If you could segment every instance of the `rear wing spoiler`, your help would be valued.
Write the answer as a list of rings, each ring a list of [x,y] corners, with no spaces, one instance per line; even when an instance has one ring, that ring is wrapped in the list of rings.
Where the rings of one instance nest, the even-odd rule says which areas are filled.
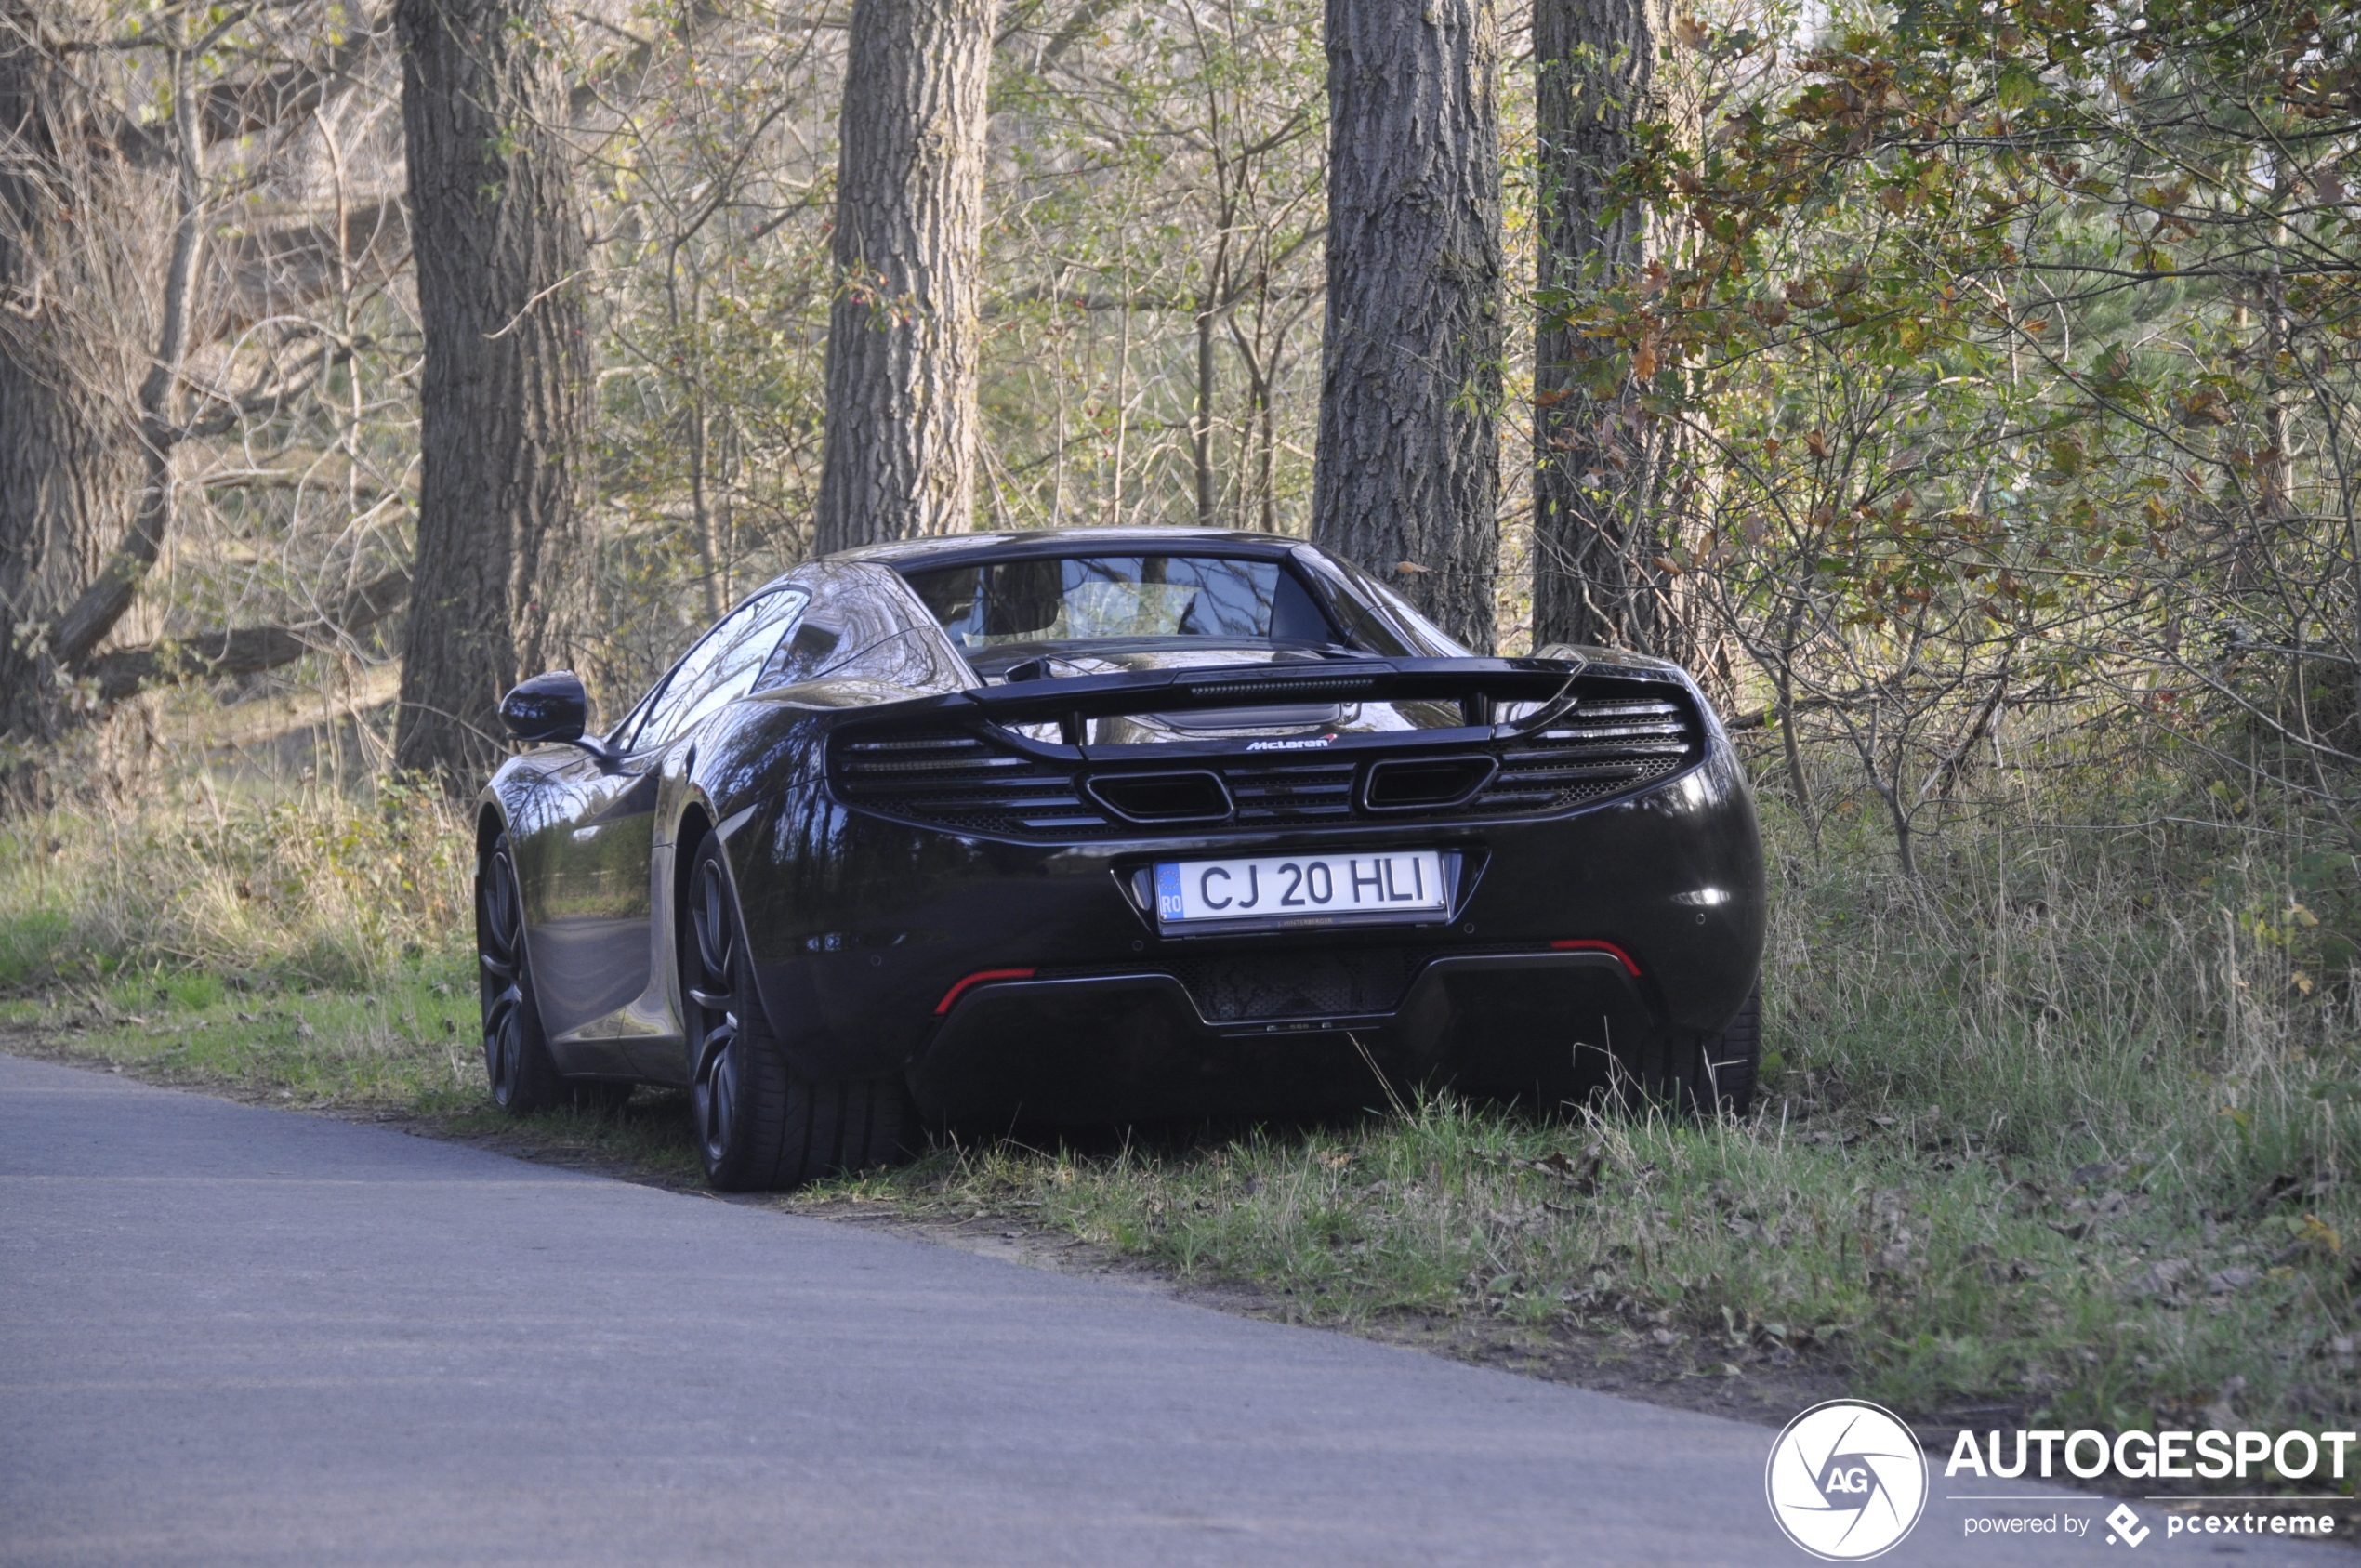
[[[1675,666],[1655,663],[1629,665],[1552,658],[1370,658],[1294,666],[1263,664],[1026,680],[969,691],[961,698],[997,725],[1076,721],[1121,714],[1317,703],[1429,701],[1457,705],[1468,728],[1488,728],[1500,739],[1544,726],[1574,705],[1585,689],[1639,684],[1687,692],[1689,683]]]
[[[1024,680],[878,707],[835,721],[829,742],[830,784],[845,804],[924,824],[1031,842],[1102,837],[1217,820],[1262,828],[1354,820],[1413,821],[1440,812],[1456,820],[1551,813],[1648,786],[1705,759],[1718,729],[1708,705],[1682,670],[1655,661],[1457,658],[1338,660],[1290,666],[1259,665]],[[1144,782],[1197,791],[1182,816],[1107,795]],[[1094,721],[1120,716],[1161,720],[1154,739],[1093,738]],[[1342,705],[1390,703],[1407,723],[1364,727],[1340,718]]]

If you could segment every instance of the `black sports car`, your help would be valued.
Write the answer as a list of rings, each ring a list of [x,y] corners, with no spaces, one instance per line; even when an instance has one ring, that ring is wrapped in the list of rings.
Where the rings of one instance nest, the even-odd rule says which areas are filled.
[[[520,1112],[650,1083],[691,1089],[708,1176],[721,1188],[769,1188],[892,1157],[925,1122],[1059,1123],[1354,1110],[1424,1082],[1549,1108],[1612,1082],[1737,1108],[1753,1093],[1765,888],[1749,786],[1708,702],[1676,666],[1592,649],[1523,659],[1471,656],[1371,576],[1318,549],[1264,534],[1098,529],[933,538],[843,553],[791,571],[733,608],[602,738],[587,736],[584,688],[564,671],[525,681],[501,710],[524,752],[496,772],[478,807],[478,913],[486,1058],[496,1100]]]

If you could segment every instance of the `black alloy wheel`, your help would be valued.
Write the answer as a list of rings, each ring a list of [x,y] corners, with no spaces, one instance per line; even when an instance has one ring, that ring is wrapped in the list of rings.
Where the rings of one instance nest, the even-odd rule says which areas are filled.
[[[679,943],[683,1016],[693,1074],[692,1097],[700,1151],[710,1184],[724,1192],[790,1188],[823,1176],[898,1159],[914,1118],[900,1081],[810,1081],[792,1073],[762,1008],[726,853],[719,840],[709,837],[699,843],[686,884]]]
[[[567,1098],[566,1083],[559,1074],[547,1049],[527,958],[521,896],[507,834],[502,832],[479,867],[476,894],[476,920],[484,1057],[494,1103],[511,1115],[525,1115],[553,1108]]]
[[[771,1185],[777,1160],[777,1130],[784,1119],[785,1062],[769,1040],[756,1008],[727,860],[719,843],[709,837],[700,845],[688,880],[680,953],[683,1015],[693,1074],[692,1092],[699,1146],[709,1181],[723,1191],[758,1190]]]

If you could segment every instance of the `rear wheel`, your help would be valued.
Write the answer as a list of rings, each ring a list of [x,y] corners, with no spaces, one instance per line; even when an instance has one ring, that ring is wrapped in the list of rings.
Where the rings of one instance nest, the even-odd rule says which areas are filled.
[[[897,1080],[811,1081],[793,1074],[764,1014],[727,859],[719,841],[707,837],[697,850],[689,877],[680,946],[684,1019],[693,1069],[692,1096],[701,1153],[709,1181],[722,1191],[756,1191],[792,1187],[823,1176],[897,1161],[902,1155],[914,1123],[906,1091]]]
[[[1756,1093],[1761,1053],[1761,996],[1759,982],[1721,1035],[1697,1043],[1680,1064],[1674,1087],[1684,1104],[1708,1115],[1724,1111],[1740,1115],[1751,1108]]]
[[[527,958],[521,892],[506,832],[499,834],[478,873],[476,906],[483,1048],[492,1097],[496,1106],[513,1115],[530,1114],[555,1107],[566,1099],[566,1088],[548,1052]]]

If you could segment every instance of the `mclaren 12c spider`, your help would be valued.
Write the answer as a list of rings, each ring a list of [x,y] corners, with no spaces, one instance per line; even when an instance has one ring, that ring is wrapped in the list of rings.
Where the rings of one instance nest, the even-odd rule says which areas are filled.
[[[1321,550],[1268,534],[1093,529],[933,538],[846,552],[797,568],[732,608],[609,731],[587,735],[584,688],[566,671],[528,679],[503,702],[502,719],[521,746],[479,800],[477,902],[485,1051],[495,1099],[519,1112],[653,1084],[689,1089],[708,1177],[722,1189],[772,1188],[890,1159],[930,1124],[1105,1124],[1177,1117],[1346,1113],[1425,1083],[1547,1110],[1608,1087],[1741,1109],[1753,1094],[1765,905],[1763,863],[1749,785],[1708,702],[1677,666],[1599,649],[1553,648],[1529,659],[1474,656],[1370,575]]]

